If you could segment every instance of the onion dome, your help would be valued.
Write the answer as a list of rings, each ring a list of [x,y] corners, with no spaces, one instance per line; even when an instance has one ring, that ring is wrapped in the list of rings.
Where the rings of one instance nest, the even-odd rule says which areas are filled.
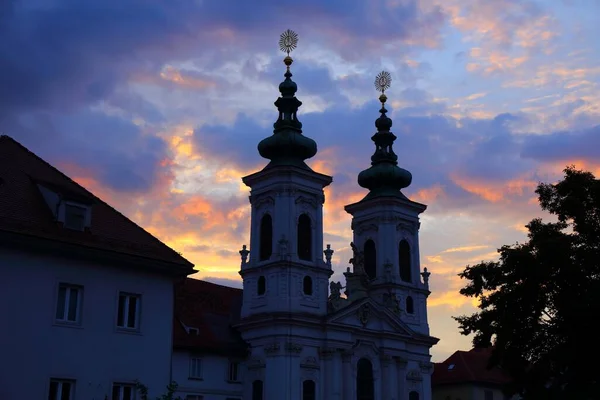
[[[297,85],[292,79],[290,68],[293,61],[289,54],[297,45],[298,37],[295,32],[288,30],[281,35],[279,43],[281,50],[287,53],[284,62],[286,66],[285,79],[279,86],[281,96],[274,103],[279,112],[279,116],[274,125],[273,135],[262,140],[258,145],[258,151],[262,157],[271,160],[266,168],[282,165],[291,165],[308,168],[304,161],[317,153],[317,146],[314,140],[302,135],[302,124],[297,117],[298,110],[302,103],[295,96]]]
[[[381,93],[379,99],[382,105],[379,111],[381,115],[375,122],[377,131],[371,138],[375,144],[376,148],[374,153],[371,158],[371,167],[361,172],[358,176],[358,182],[360,186],[369,190],[369,194],[364,198],[367,199],[380,196],[396,196],[405,197],[400,190],[407,187],[411,184],[412,176],[410,172],[402,168],[398,167],[397,156],[393,150],[393,144],[397,137],[390,130],[392,126],[392,120],[385,114],[388,112],[385,107],[387,97],[384,92],[391,86],[391,75],[387,72],[383,71],[377,75],[375,82],[375,86]]]

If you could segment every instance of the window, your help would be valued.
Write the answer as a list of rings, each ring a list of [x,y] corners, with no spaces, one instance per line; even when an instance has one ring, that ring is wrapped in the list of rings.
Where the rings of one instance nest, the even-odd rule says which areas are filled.
[[[120,292],[118,306],[117,325],[119,328],[135,330],[139,329],[139,319],[141,297],[135,294],[121,293]]]
[[[367,275],[370,279],[375,279],[377,271],[376,272],[377,266],[376,268],[377,263],[376,258],[376,249],[375,242],[370,239],[365,242],[364,249],[364,268]]]
[[[190,379],[202,379],[202,359],[200,358],[194,358],[194,357],[190,359],[189,376]]]
[[[313,285],[312,278],[309,276],[305,276],[303,280],[303,291],[305,295],[311,296],[313,293]]]
[[[85,221],[87,209],[83,207],[71,204],[65,204],[65,217],[64,226],[69,229],[83,231],[85,226]]]
[[[272,253],[273,237],[272,218],[270,214],[265,214],[261,220],[260,229],[260,233],[259,260],[262,261],[267,260],[271,257]]]
[[[136,390],[135,385],[131,384],[119,383],[114,383],[112,389],[112,396],[111,400],[136,400]]]
[[[372,365],[371,361],[365,358],[360,358],[357,364],[357,400],[374,400],[374,377]]]
[[[74,388],[75,382],[69,380],[51,379],[50,384],[48,400],[70,400],[74,398]]]
[[[80,322],[83,287],[79,286],[62,283],[59,286],[55,318],[57,322],[66,323],[79,324]]]
[[[415,391],[411,391],[409,394],[409,400],[419,400],[419,393]]]
[[[494,400],[494,394],[492,390],[484,390],[484,400]]]
[[[229,363],[228,372],[228,381],[233,382],[239,382],[239,362],[234,361],[230,361]]]
[[[414,314],[414,301],[412,297],[411,296],[407,296],[406,301],[406,312],[409,314]]]
[[[254,380],[252,384],[252,400],[262,400],[263,398],[263,382],[260,380]]]
[[[301,214],[298,221],[297,243],[297,247],[298,257],[302,260],[310,261],[312,258],[312,237],[311,222],[310,217],[306,214]]]
[[[399,260],[400,276],[403,281],[408,282],[412,282],[411,269],[411,263],[410,246],[406,240],[402,240],[399,245]]]
[[[264,276],[260,276],[258,279],[257,284],[257,295],[261,296],[265,294],[266,290],[266,279]]]
[[[302,400],[316,400],[316,385],[314,381],[312,380],[304,380],[303,383],[302,396]]]

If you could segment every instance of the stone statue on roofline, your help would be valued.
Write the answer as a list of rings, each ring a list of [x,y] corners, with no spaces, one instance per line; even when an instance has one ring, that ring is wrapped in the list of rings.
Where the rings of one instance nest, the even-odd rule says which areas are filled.
[[[349,263],[353,265],[353,271],[351,271],[355,274],[363,274],[365,273],[364,266],[364,253],[359,250],[353,242],[350,243],[353,252],[353,256],[349,261]]]

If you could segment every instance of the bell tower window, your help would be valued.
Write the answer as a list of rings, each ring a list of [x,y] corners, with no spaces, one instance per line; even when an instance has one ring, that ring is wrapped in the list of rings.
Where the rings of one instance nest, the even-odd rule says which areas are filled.
[[[297,247],[298,257],[302,260],[311,261],[312,257],[312,237],[311,222],[310,217],[306,214],[301,214],[298,221],[297,243]]]
[[[304,294],[309,296],[313,294],[313,282],[311,277],[309,276],[305,276],[303,280],[303,292]]]
[[[409,314],[414,314],[414,301],[412,297],[410,296],[409,295],[406,299],[406,312]]]
[[[270,214],[266,214],[261,218],[260,231],[259,261],[267,260],[271,257],[272,253],[273,239],[273,235],[272,218]]]
[[[364,267],[366,273],[370,279],[375,279],[377,274],[376,267],[377,269],[376,251],[375,242],[370,239],[365,242],[364,249]]]
[[[400,277],[402,281],[407,282],[412,282],[411,265],[411,260],[410,247],[409,242],[403,239],[399,245],[399,261]]]
[[[265,294],[266,292],[266,279],[264,276],[260,276],[258,279],[257,284],[257,295],[261,296]]]

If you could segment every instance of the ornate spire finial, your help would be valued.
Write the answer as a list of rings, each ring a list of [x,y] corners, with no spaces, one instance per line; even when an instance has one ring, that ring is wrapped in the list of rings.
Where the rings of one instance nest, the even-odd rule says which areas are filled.
[[[289,29],[280,35],[279,46],[281,51],[288,53],[284,60],[284,62],[288,68],[288,71],[290,66],[293,62],[293,60],[290,56],[290,52],[294,50],[297,46],[298,41],[298,37],[297,33]]]
[[[287,54],[283,62],[287,67],[284,81],[280,83],[279,88],[281,95],[274,103],[279,112],[279,116],[274,125],[274,135],[262,140],[257,147],[262,157],[272,160],[268,166],[285,165],[295,165],[304,168],[309,168],[303,161],[314,156],[317,151],[316,143],[311,139],[302,135],[302,124],[297,117],[297,112],[302,102],[295,97],[297,85],[292,79],[290,68],[293,61],[289,54],[297,47],[298,39],[297,33],[288,29],[280,35],[279,49]]]
[[[381,71],[376,77],[374,83],[377,91],[381,92],[379,99],[383,106],[388,98],[385,94],[385,90],[389,89],[391,85],[392,79],[390,73],[386,71]]]
[[[381,103],[380,115],[375,122],[377,131],[371,138],[375,144],[376,148],[375,152],[371,158],[371,167],[361,172],[358,177],[358,181],[359,185],[370,190],[366,198],[371,198],[375,196],[399,196],[404,197],[400,190],[410,185],[412,178],[410,172],[397,166],[397,156],[393,150],[393,144],[397,137],[390,131],[392,126],[392,120],[386,115],[387,111],[385,105],[387,98],[385,91],[390,88],[392,80],[390,73],[386,71],[382,71],[376,76],[374,84],[377,91],[382,92],[378,99]]]

